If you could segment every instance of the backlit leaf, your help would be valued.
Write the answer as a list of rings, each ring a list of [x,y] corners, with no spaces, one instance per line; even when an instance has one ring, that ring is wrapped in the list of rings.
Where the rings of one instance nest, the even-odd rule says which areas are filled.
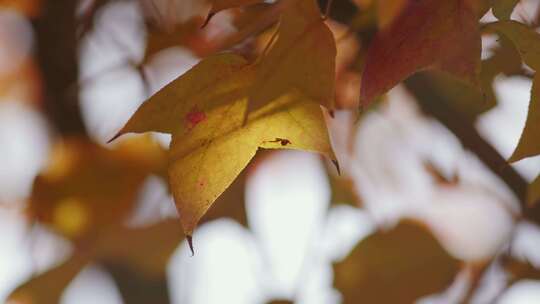
[[[404,221],[390,231],[384,232],[378,232],[361,241],[346,259],[335,266],[335,285],[343,296],[343,303],[412,303],[420,297],[442,291],[450,285],[459,269],[459,263],[444,250],[430,232],[415,222]]]
[[[179,211],[183,229],[187,234],[191,234],[198,222],[214,202],[234,180],[247,165],[259,147],[270,149],[278,148],[297,149],[318,152],[334,158],[320,106],[296,91],[292,91],[278,98],[259,110],[248,115],[245,124],[244,120],[247,107],[247,93],[252,85],[256,72],[241,57],[230,54],[223,54],[208,58],[168,85],[144,103],[128,122],[119,134],[130,132],[160,131],[172,134],[169,159],[169,183]]]
[[[317,2],[313,0],[286,0],[288,4],[282,16],[278,29],[278,38],[268,52],[262,59],[259,66],[255,82],[250,91],[249,106],[248,113],[257,110],[269,102],[295,88],[313,101],[330,108],[333,106],[334,94],[336,45],[332,33],[322,18]]]
[[[480,70],[480,62],[481,44],[476,12],[469,0],[450,0],[446,1],[432,0],[421,0],[419,1],[409,1],[401,14],[386,28],[380,31],[373,40],[369,48],[363,73],[361,89],[361,101],[364,106],[368,105],[373,99],[387,91],[417,71],[429,68],[435,68],[451,74],[464,81],[474,85],[478,84],[478,74]]]

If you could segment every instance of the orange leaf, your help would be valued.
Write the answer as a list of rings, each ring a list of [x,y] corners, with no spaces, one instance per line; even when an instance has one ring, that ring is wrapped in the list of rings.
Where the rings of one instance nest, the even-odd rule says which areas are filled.
[[[468,0],[450,0],[446,1],[432,0],[409,1],[402,12],[388,27],[377,34],[369,48],[364,69],[361,90],[361,103],[367,105],[376,97],[384,93],[417,71],[429,68],[435,68],[449,73],[466,82],[477,85],[480,66],[481,41],[478,26],[476,10]]]

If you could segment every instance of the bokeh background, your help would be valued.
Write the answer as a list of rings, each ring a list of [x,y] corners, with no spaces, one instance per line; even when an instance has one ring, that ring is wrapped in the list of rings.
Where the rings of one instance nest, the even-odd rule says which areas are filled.
[[[515,272],[500,260],[488,263],[503,254],[534,268],[540,266],[540,226],[518,219],[519,204],[512,191],[473,154],[465,149],[449,130],[435,120],[422,114],[413,96],[401,85],[389,92],[385,102],[358,118],[349,110],[336,111],[336,119],[328,119],[331,136],[343,173],[338,177],[331,163],[315,154],[291,151],[267,152],[261,151],[242,177],[237,204],[245,204],[245,215],[242,219],[218,218],[202,224],[194,234],[195,252],[193,257],[178,228],[141,237],[142,242],[128,250],[140,251],[143,259],[155,259],[151,252],[160,250],[158,234],[169,233],[174,240],[161,277],[169,303],[268,303],[279,300],[301,303],[353,303],[354,291],[339,288],[336,277],[348,271],[332,266],[344,262],[358,244],[368,236],[393,229],[406,218],[429,231],[450,257],[458,262],[459,270],[444,290],[421,298],[418,303],[458,303],[464,300],[473,303],[540,303],[540,275],[531,270],[532,275]],[[68,233],[55,230],[54,221],[37,218],[30,211],[34,180],[49,164],[58,142],[68,142],[59,136],[44,110],[43,81],[39,63],[36,59],[37,41],[32,18],[39,13],[40,1],[0,1],[0,301],[5,301],[16,288],[33,277],[47,272],[86,247]],[[218,13],[202,34],[185,43],[148,56],[149,20],[165,28],[201,15],[205,7],[202,1],[120,0],[108,2],[99,9],[87,31],[80,37],[78,55],[78,81],[64,94],[76,94],[87,134],[99,146],[113,150],[119,143],[106,144],[149,95],[193,66],[213,43],[240,30],[235,25],[235,11]],[[477,117],[474,128],[504,157],[508,159],[517,143],[525,122],[532,81],[527,77],[498,75],[493,83],[498,104]],[[68,282],[58,301],[63,304],[86,303],[134,303],[124,296],[121,290],[142,293],[153,284],[122,286],[122,276],[109,264],[96,260],[90,262]],[[175,222],[178,216],[165,182],[157,175],[147,175],[135,191],[135,204],[119,220],[128,229],[143,229],[165,221]],[[355,100],[359,91],[357,74],[349,71],[340,81],[338,96],[346,101]],[[540,157],[533,157],[510,165],[531,182],[540,173]],[[535,20],[539,5],[537,1],[520,1],[513,15],[514,19],[529,23]],[[69,227],[85,211],[75,206],[60,212]],[[406,248],[415,248],[418,244],[403,237],[394,249],[411,259]],[[485,36],[483,59],[494,55],[488,51],[498,43],[496,37]],[[8,303],[49,303],[46,298],[20,297]],[[346,41],[340,51],[343,57],[359,48],[358,42]],[[82,18],[97,1],[80,1],[77,13]],[[162,134],[153,134],[152,138],[166,149],[170,137]],[[390,272],[400,267],[390,257],[386,266]],[[112,241],[130,248],[131,243],[120,238]],[[413,282],[423,273],[407,273]],[[335,32],[346,31],[335,24]],[[261,47],[252,41],[250,47]],[[354,269],[354,263],[344,268]]]

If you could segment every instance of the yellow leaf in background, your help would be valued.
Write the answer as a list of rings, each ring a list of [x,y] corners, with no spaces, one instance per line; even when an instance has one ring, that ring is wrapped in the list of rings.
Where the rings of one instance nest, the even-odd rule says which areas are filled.
[[[530,207],[531,206],[540,203],[540,174],[531,184],[529,187],[527,196],[527,200]]]
[[[165,170],[166,156],[165,151],[155,142],[147,137],[140,137],[126,140],[118,144],[114,149],[110,150],[83,139],[71,138],[55,145],[48,166],[35,179],[28,208],[31,215],[40,222],[53,228],[56,232],[73,240],[82,239],[90,233],[97,233],[112,225],[116,225],[130,213],[138,195],[138,189],[150,174],[159,174]]]
[[[492,10],[494,15],[500,20],[509,20],[512,13],[519,0],[493,0],[493,6]]]
[[[429,231],[416,222],[404,221],[388,232],[376,232],[360,242],[347,258],[334,266],[335,279],[334,284],[342,294],[344,304],[367,303],[413,303],[420,297],[439,292],[450,286],[459,269],[459,263],[448,254]]]
[[[268,52],[262,57],[254,85],[250,90],[248,114],[255,111],[273,100],[295,88],[311,100],[329,108],[333,107],[335,84],[335,68],[336,46],[332,33],[322,18],[317,2],[313,0],[288,0],[287,6],[281,18],[277,34],[277,39]]]
[[[172,134],[169,159],[169,183],[179,211],[183,229],[186,234],[190,235],[203,215],[248,164],[259,147],[270,149],[278,148],[297,149],[318,152],[334,159],[323,116],[320,106],[296,91],[292,91],[274,100],[266,106],[248,115],[246,123],[247,93],[253,83],[255,72],[239,55],[223,54],[207,58],[153,96],[139,108],[119,134],[130,132],[160,131]]]
[[[534,78],[529,106],[528,114],[524,129],[516,149],[508,161],[512,162],[540,154],[540,107],[539,103],[540,95],[540,76],[538,72],[540,69],[540,34],[526,25],[513,21],[500,21],[486,25],[486,30],[494,30],[500,33],[509,39],[515,46],[525,64],[526,64],[537,72]]]
[[[7,304],[41,304],[60,303],[61,296],[64,290],[71,281],[89,261],[87,256],[74,255],[66,261],[59,265],[47,271],[32,278],[12,292],[7,299]]]

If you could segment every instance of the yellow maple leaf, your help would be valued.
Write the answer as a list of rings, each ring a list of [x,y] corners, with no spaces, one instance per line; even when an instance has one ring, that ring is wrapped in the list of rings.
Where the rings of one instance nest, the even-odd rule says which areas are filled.
[[[333,106],[335,87],[335,70],[336,46],[332,33],[322,18],[317,2],[313,0],[287,0],[288,2],[281,18],[277,33],[278,37],[266,55],[262,59],[257,74],[255,82],[250,91],[248,113],[259,109],[269,102],[295,88],[311,100],[329,108]]]
[[[206,58],[185,74],[175,80],[153,96],[139,108],[118,135],[130,132],[158,131],[173,134],[169,155],[169,182],[180,216],[184,232],[190,235],[203,215],[248,164],[259,147],[270,149],[278,148],[297,149],[318,152],[335,160],[329,140],[326,127],[320,106],[297,91],[293,90],[275,99],[266,106],[248,115],[244,124],[247,107],[248,92],[251,88],[256,74],[255,67],[248,64],[242,57],[232,54],[221,54]]]

